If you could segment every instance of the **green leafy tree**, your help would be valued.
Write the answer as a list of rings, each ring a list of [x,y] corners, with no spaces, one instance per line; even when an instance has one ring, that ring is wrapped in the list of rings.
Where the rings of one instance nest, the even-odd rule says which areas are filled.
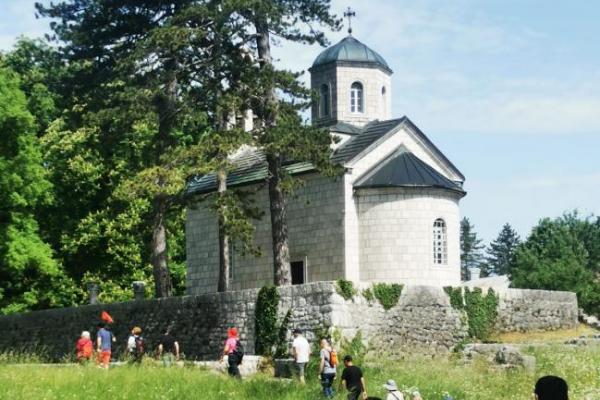
[[[497,238],[489,244],[487,251],[487,255],[486,259],[489,266],[489,271],[497,275],[506,275],[510,272],[510,268],[514,260],[515,251],[520,242],[520,239],[516,231],[508,223],[504,225]]]
[[[4,63],[19,75],[20,88],[26,94],[28,110],[35,118],[38,135],[42,135],[52,121],[58,117],[65,106],[65,88],[63,84],[63,78],[68,72],[66,66],[62,60],[58,51],[40,39],[31,39],[24,37],[20,37],[14,47],[4,56]]]
[[[597,265],[596,241],[600,239],[600,231],[597,219],[595,221],[590,218],[580,219],[576,213],[571,213],[552,220],[547,218],[542,220],[533,228],[529,237],[517,247],[514,263],[510,273],[512,287],[523,288],[572,291],[577,293],[580,304],[585,310],[596,314],[600,312],[600,283],[595,269]]]
[[[18,312],[43,307],[69,304],[74,300],[76,295],[67,279],[63,278],[60,264],[55,261],[50,246],[41,239],[35,215],[36,208],[51,201],[51,185],[47,178],[47,173],[44,167],[35,128],[35,120],[27,109],[27,99],[20,89],[17,75],[5,68],[0,67],[0,144],[0,237],[0,279],[2,283],[0,290],[0,309],[2,313]]]
[[[271,52],[272,36],[295,42],[310,44],[315,43],[322,45],[327,44],[324,34],[316,28],[321,26],[331,29],[339,29],[339,20],[330,13],[330,0],[248,0],[239,2],[240,12],[252,26],[256,34],[255,46],[258,63],[258,72],[256,78],[256,94],[251,105],[261,123],[255,131],[257,142],[266,157],[268,173],[268,187],[274,267],[274,285],[286,285],[291,283],[291,278],[285,198],[293,186],[293,181],[285,172],[283,163],[287,160],[310,161],[324,172],[333,170],[329,162],[331,139],[327,131],[303,125],[297,111],[308,106],[311,94],[298,83],[298,74],[278,69],[274,66]],[[277,96],[284,92],[286,96]]]
[[[484,259],[482,251],[485,247],[482,243],[482,239],[478,238],[473,226],[470,222],[468,218],[464,217],[461,221],[460,226],[460,238],[461,260],[461,280],[467,280],[470,278],[469,273],[469,268],[481,268]]]

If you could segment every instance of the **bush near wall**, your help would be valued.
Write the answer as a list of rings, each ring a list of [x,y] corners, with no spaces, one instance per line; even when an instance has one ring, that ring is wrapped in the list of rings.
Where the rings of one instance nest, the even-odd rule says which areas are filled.
[[[449,295],[451,306],[458,310],[464,311],[467,318],[469,337],[484,341],[488,340],[494,328],[498,314],[498,308],[499,300],[497,294],[490,288],[485,296],[481,288],[473,288],[472,290],[468,288],[461,288],[445,287],[444,290]]]

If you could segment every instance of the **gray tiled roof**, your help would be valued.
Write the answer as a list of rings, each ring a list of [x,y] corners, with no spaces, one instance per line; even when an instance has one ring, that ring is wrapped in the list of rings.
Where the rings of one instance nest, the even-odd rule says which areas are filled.
[[[403,125],[409,128],[425,143],[429,146],[436,155],[447,163],[460,178],[464,180],[464,176],[406,116],[398,119],[379,121],[373,121],[361,128],[356,127],[340,121],[335,125],[329,128],[332,132],[348,133],[353,136],[335,150],[332,156],[332,162],[343,164],[352,160],[388,133],[399,128]],[[228,174],[227,185],[233,187],[263,181],[267,179],[267,169],[264,155],[257,149],[248,149],[234,158],[231,162],[237,167]],[[186,194],[198,194],[211,192],[216,189],[216,178],[214,174],[208,174],[203,176],[191,178],[186,189]],[[309,162],[297,162],[286,165],[286,169],[293,174],[305,173],[315,169]]]
[[[412,153],[410,152],[404,152],[393,156],[387,160],[380,166],[376,167],[373,172],[368,174],[353,186],[357,188],[407,187],[412,188],[438,188],[450,190],[465,195],[464,190],[459,185],[445,177]]]

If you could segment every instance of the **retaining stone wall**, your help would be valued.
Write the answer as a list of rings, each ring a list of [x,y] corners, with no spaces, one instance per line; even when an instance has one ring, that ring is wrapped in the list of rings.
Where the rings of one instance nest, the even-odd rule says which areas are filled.
[[[247,353],[254,353],[254,312],[258,288],[244,291],[198,295],[156,300],[135,301],[108,305],[94,305],[34,312],[0,317],[0,352],[15,350],[33,351],[44,347],[55,361],[73,353],[74,343],[82,330],[96,331],[95,326],[102,310],[108,311],[116,321],[112,329],[118,340],[115,352],[117,357],[124,349],[129,330],[136,324],[143,328],[148,350],[155,348],[163,330],[171,327],[187,359],[216,360],[221,350],[227,327],[234,325],[238,327]],[[314,340],[313,332],[318,328],[334,327],[351,339],[359,329],[370,345],[383,346],[392,353],[415,351],[431,353],[448,351],[466,336],[464,317],[450,306],[448,298],[442,288],[422,286],[405,286],[398,305],[385,312],[376,300],[370,304],[361,296],[347,301],[337,294],[333,282],[320,282],[280,288],[281,299],[279,309],[282,317],[290,308],[293,314],[288,328],[300,328],[306,331],[309,339]],[[519,290],[511,289],[501,294],[498,329],[504,331],[518,330],[570,328],[577,325],[577,301],[573,293]]]

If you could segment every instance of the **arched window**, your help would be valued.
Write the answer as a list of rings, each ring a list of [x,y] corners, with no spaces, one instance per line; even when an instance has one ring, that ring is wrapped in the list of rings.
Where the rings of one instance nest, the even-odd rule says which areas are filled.
[[[363,85],[359,82],[355,82],[351,85],[350,96],[350,109],[352,113],[362,113],[364,108],[363,103],[364,103],[363,90]]]
[[[441,265],[447,265],[447,234],[445,221],[440,218],[434,221],[433,228],[433,258],[434,264]]]
[[[320,87],[319,111],[319,116],[322,117],[328,116],[330,114],[329,107],[330,103],[329,92],[329,86],[326,84],[322,84]]]

